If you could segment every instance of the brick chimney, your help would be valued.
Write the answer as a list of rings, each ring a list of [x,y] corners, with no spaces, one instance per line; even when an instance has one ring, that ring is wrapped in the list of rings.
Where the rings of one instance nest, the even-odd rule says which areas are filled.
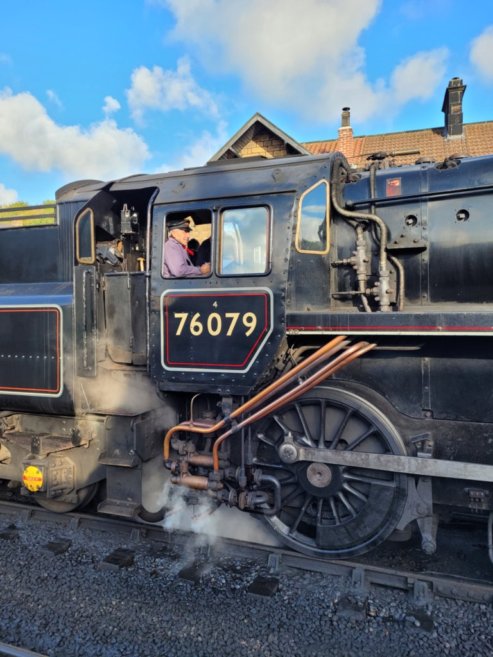
[[[450,80],[446,90],[442,107],[442,111],[445,115],[445,132],[447,137],[460,137],[463,133],[463,123],[462,100],[466,87],[461,78],[455,77]]]
[[[338,131],[337,149],[342,152],[348,159],[354,155],[354,144],[353,131],[350,122],[350,108],[347,107],[342,108],[341,122],[341,126]]]

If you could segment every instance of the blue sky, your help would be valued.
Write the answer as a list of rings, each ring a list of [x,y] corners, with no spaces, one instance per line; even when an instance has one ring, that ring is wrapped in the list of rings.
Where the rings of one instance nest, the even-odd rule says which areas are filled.
[[[57,187],[80,178],[112,179],[135,173],[162,171],[205,163],[255,112],[259,112],[299,142],[336,138],[342,106],[351,106],[351,122],[356,135],[443,126],[442,99],[450,77],[460,76],[467,86],[464,102],[464,121],[493,121],[493,6],[489,0],[305,0],[40,0],[0,0],[0,205],[20,200],[35,204],[54,197]]]

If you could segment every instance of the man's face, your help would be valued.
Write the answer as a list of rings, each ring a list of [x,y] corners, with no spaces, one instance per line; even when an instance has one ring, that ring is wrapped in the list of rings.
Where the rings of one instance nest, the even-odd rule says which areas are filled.
[[[170,235],[183,246],[187,246],[190,238],[190,232],[186,230],[178,228],[176,228],[170,231]]]

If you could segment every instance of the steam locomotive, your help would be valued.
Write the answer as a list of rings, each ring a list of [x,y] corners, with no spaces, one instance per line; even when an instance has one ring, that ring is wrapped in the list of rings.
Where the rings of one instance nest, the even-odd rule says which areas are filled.
[[[148,464],[157,462],[172,484],[192,505],[205,496],[214,506],[224,504],[261,516],[283,544],[303,553],[333,558],[352,556],[376,547],[393,533],[418,527],[425,552],[435,551],[438,520],[457,508],[487,518],[490,547],[493,503],[493,220],[493,157],[452,157],[440,163],[422,161],[412,166],[390,167],[378,154],[364,171],[353,170],[341,154],[275,159],[222,160],[199,168],[157,175],[139,175],[109,182],[90,180],[68,184],[57,192],[54,219],[45,223],[0,213],[0,478],[49,509],[64,512],[86,505],[96,497],[100,513],[158,521],[167,510],[150,511],[142,500]],[[186,278],[166,277],[162,251],[171,223],[187,219],[202,246],[210,241],[211,274]]]

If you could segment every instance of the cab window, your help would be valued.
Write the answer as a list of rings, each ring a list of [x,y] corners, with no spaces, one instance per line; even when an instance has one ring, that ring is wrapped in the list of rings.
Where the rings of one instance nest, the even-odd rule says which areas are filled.
[[[305,253],[317,253],[324,254],[328,253],[329,247],[329,186],[327,181],[321,181],[305,191],[301,198],[299,208],[297,221],[295,245],[298,252]]]
[[[270,210],[264,206],[251,207],[228,209],[223,210],[220,215],[220,238],[218,252],[217,272],[220,276],[255,274],[259,275],[267,273],[269,266]]]
[[[77,218],[75,231],[76,233],[76,258],[79,263],[84,264],[93,264],[95,260],[94,233],[94,217],[92,209],[86,209]]]

